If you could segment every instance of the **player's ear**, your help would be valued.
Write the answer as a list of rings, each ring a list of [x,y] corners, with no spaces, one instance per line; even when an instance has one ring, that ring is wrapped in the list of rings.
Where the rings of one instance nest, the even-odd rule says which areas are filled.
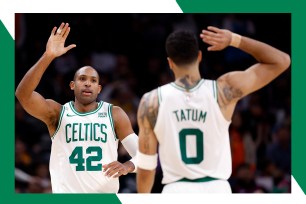
[[[75,86],[75,85],[74,81],[71,81],[69,85],[71,90],[74,90]]]
[[[99,84],[98,90],[98,94],[101,92],[102,88],[101,84],[100,86]]]
[[[197,58],[199,64],[202,60],[202,51],[200,49],[198,52],[198,57]]]
[[[173,69],[174,63],[171,58],[167,57],[167,59],[169,66],[171,70]]]

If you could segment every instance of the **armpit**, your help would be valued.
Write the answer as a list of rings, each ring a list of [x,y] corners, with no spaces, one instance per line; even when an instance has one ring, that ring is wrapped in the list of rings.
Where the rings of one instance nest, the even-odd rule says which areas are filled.
[[[235,99],[241,98],[243,95],[242,91],[239,89],[228,86],[224,86],[222,90],[224,97],[227,102],[230,102]]]
[[[223,78],[219,79],[218,82],[218,90],[220,90],[218,94],[219,95],[218,97],[219,105],[223,107],[223,106],[228,104],[232,102],[234,100],[239,100],[243,95],[243,93],[241,89],[233,87],[230,82],[228,78],[228,77]]]

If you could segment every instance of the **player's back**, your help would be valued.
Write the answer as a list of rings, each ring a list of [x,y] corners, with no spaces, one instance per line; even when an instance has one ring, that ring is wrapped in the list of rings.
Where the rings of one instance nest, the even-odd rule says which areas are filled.
[[[195,87],[187,91],[182,87],[180,87],[173,82],[165,85],[157,89],[158,93],[159,105],[158,115],[154,131],[157,137],[159,144],[159,156],[163,172],[163,183],[165,184],[177,181],[183,179],[191,179],[189,180],[214,178],[221,179],[228,179],[231,173],[231,156],[228,129],[230,121],[226,121],[221,112],[217,100],[217,92],[216,81],[202,79]]]

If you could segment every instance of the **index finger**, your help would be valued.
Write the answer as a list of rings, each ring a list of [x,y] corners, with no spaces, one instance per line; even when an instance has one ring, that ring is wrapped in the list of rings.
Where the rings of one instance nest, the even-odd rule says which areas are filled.
[[[208,26],[207,29],[213,31],[217,33],[222,31],[221,30],[221,29],[218,28],[213,26]]]
[[[113,161],[113,162],[106,164],[102,166],[104,170],[104,171],[110,168],[116,164],[117,162],[118,161]]]
[[[57,29],[57,27],[54,27],[51,32],[51,35],[55,35],[55,33]]]

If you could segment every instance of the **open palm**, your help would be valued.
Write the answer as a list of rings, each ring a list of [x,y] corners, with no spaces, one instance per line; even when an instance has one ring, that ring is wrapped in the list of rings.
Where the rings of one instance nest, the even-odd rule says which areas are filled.
[[[202,32],[200,35],[200,36],[204,42],[210,45],[208,48],[208,51],[217,51],[222,50],[228,46],[230,46],[229,45],[231,41],[231,32],[228,30],[224,29],[220,29],[216,27],[210,26],[206,29],[208,30],[202,30]]]
[[[65,46],[65,42],[70,31],[70,28],[68,23],[62,23],[58,29],[56,28],[58,27],[54,27],[48,40],[46,47],[46,51],[49,55],[55,57],[53,58],[58,57],[64,54],[68,51],[77,46],[74,44],[72,44],[66,47]]]

